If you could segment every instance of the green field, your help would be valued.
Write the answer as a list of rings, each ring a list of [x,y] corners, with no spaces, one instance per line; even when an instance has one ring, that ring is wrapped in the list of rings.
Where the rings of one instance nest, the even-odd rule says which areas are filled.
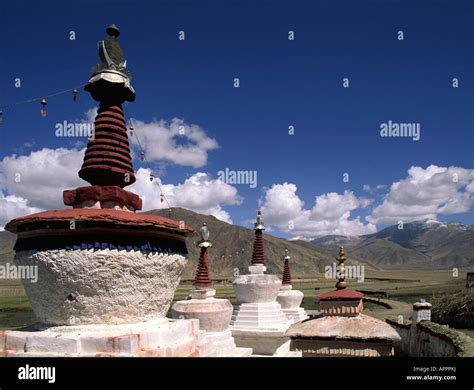
[[[412,271],[379,271],[369,273],[363,283],[349,281],[348,288],[374,292],[381,291],[385,292],[389,301],[399,301],[401,305],[398,311],[392,311],[373,303],[364,303],[365,313],[381,318],[390,315],[399,314],[408,315],[411,309],[411,304],[423,297],[429,301],[433,294],[464,289],[467,270],[460,271],[458,276],[454,277],[452,271],[427,271],[416,270]],[[14,329],[33,324],[36,320],[27,298],[18,281],[0,281],[0,329]],[[303,291],[305,297],[302,304],[306,310],[317,310],[318,306],[316,298],[317,295],[334,289],[335,281],[323,279],[311,282],[296,279],[293,283],[293,288]],[[235,296],[231,283],[224,285],[216,284],[217,298],[227,298],[235,304]],[[185,299],[192,287],[190,284],[183,284],[176,290],[175,300]]]
[[[26,295],[21,296],[9,297],[0,297],[0,330],[7,329],[15,329],[24,327],[32,324],[36,322],[36,319]]]

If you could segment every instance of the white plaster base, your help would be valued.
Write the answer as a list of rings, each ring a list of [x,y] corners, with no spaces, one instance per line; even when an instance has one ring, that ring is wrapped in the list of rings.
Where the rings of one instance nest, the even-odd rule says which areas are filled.
[[[244,303],[240,305],[235,309],[231,319],[230,324],[233,330],[242,329],[242,330],[251,329],[268,329],[281,331],[285,331],[291,325],[283,313],[280,304],[277,302],[265,302],[263,303]]]
[[[207,340],[211,343],[215,352],[214,357],[247,357],[252,355],[252,348],[238,348],[233,337],[230,329],[227,330],[219,332],[206,332],[205,336]]]
[[[178,301],[172,306],[171,313],[174,318],[180,318],[195,319],[199,320],[200,329],[205,330],[205,337],[212,345],[215,352],[213,356],[220,357],[241,357],[252,355],[252,350],[248,348],[237,348],[231,332],[229,329],[229,323],[234,308],[228,299],[217,299],[213,297],[215,294],[215,289],[191,290],[192,299]]]
[[[278,351],[281,346],[288,342],[289,338],[285,336],[286,331],[291,324],[282,311],[279,302],[266,302],[262,303],[244,303],[237,307],[233,315],[230,323],[230,327],[237,346],[245,348],[252,348],[254,354],[258,355],[275,356],[279,356]]]
[[[134,323],[151,320],[165,316],[173,299],[182,272],[187,261],[182,254],[128,250],[94,249],[61,249],[59,250],[17,251],[15,260],[18,265],[38,266],[38,276],[37,283],[33,283],[28,280],[22,280],[25,289],[36,316],[40,322],[53,325],[118,324],[125,323]]]
[[[231,316],[233,311],[233,307],[229,300],[210,297],[203,299],[195,299],[183,300],[175,302],[171,309],[172,317],[176,319],[198,319],[199,323],[200,329],[212,332],[219,332],[227,330]]]
[[[234,280],[233,285],[236,297],[237,303],[273,302],[275,301],[281,286],[281,281],[276,275],[266,274],[262,273],[267,269],[263,266],[249,266],[250,275],[240,275]]]
[[[301,322],[309,318],[309,317],[304,308],[298,307],[297,308],[293,308],[285,309],[282,310],[283,312],[286,316],[292,323],[296,323]]]
[[[286,317],[293,323],[301,322],[309,318],[309,317],[303,308],[299,307],[304,297],[304,295],[301,291],[297,290],[292,290],[291,285],[284,285],[281,289],[277,297],[277,300],[280,304]]]
[[[199,329],[198,320],[171,320],[163,318],[156,320],[132,324],[110,325],[92,325],[51,327],[44,330],[30,331],[0,331],[0,356],[25,357],[44,357],[48,356],[69,357],[84,357],[88,356],[109,357],[171,357],[214,356],[216,352],[212,344],[205,336],[205,332]]]

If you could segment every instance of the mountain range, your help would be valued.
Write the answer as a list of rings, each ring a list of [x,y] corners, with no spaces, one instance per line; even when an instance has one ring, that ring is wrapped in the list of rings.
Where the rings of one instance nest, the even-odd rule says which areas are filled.
[[[244,227],[227,223],[217,219],[213,216],[200,214],[181,208],[172,208],[172,218],[183,221],[198,232],[204,221],[210,230],[210,239],[213,246],[208,250],[210,271],[214,278],[220,277],[225,278],[233,277],[235,269],[247,273],[251,260],[254,237],[254,231]],[[284,240],[265,233],[263,237],[267,272],[281,275],[283,271],[283,260],[285,247],[289,249],[291,258],[291,271],[293,276],[309,278],[320,278],[324,271],[325,266],[334,263],[336,254],[325,248],[320,248],[308,242]],[[199,256],[199,249],[196,245],[200,238],[196,232],[196,235],[187,239],[187,245],[189,253],[189,262],[184,272],[184,278],[193,278]],[[168,216],[168,211],[161,209],[146,212],[157,215]],[[353,258],[353,264],[361,263],[360,259]],[[373,268],[370,264],[366,263],[366,267]]]
[[[364,264],[367,270],[426,269],[444,269],[454,267],[474,267],[474,226],[455,222],[443,223],[432,220],[405,223],[402,230],[397,225],[388,227],[374,234],[350,237],[334,235],[321,237],[312,241],[290,240],[275,237],[270,234],[264,234],[265,255],[268,272],[282,275],[284,250],[288,247],[291,257],[291,269],[293,277],[319,278],[323,275],[325,266],[334,263],[340,245],[345,247],[348,264]],[[209,251],[210,272],[215,279],[224,278],[232,278],[237,268],[241,272],[246,272],[251,260],[254,233],[252,229],[224,222],[212,216],[199,214],[182,208],[171,208],[172,218],[183,221],[197,232],[204,221],[210,229],[212,246]],[[200,238],[197,233],[186,240],[189,253],[189,262],[183,274],[183,279],[193,279],[200,251],[196,245]],[[6,231],[0,233],[0,264],[11,261],[14,255],[13,248],[16,236]],[[146,213],[168,217],[168,209],[146,211]]]
[[[420,268],[439,269],[444,269],[452,267],[474,267],[474,225],[467,225],[457,222],[451,222],[445,223],[434,220],[424,220],[404,224],[403,226],[390,226],[376,233],[368,235],[349,237],[333,235],[321,237],[310,242],[315,245],[333,251],[342,244],[351,256],[361,258],[382,269],[416,269]]]

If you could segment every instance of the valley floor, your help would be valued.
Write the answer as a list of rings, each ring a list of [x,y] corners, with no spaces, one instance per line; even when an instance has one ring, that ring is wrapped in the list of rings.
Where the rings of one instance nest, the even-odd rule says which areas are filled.
[[[447,271],[405,270],[401,271],[377,271],[368,273],[362,283],[355,281],[349,281],[348,288],[362,290],[367,298],[373,298],[364,304],[364,313],[383,320],[388,317],[402,315],[406,320],[410,318],[413,303],[423,298],[429,302],[433,295],[465,288],[466,272],[471,270],[462,270],[457,274],[451,270]],[[24,291],[19,281],[0,281],[0,329],[11,329],[20,328],[36,322],[36,320]],[[304,308],[308,310],[318,310],[317,295],[334,289],[335,281],[324,279],[307,281],[300,279],[295,279],[293,283],[293,289],[301,290],[305,296],[303,303]],[[235,297],[231,282],[224,284],[216,284],[217,297],[230,299],[235,305]],[[188,284],[181,284],[175,293],[175,300],[185,299],[192,286]],[[390,304],[393,309],[388,309],[374,302],[380,299]],[[474,331],[467,329],[466,334],[472,336]]]

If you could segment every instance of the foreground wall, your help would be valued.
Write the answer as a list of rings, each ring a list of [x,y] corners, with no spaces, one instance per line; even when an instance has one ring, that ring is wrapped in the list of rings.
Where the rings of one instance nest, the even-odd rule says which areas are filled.
[[[386,322],[392,326],[397,331],[401,337],[401,341],[395,342],[395,350],[397,355],[406,355],[416,357],[461,357],[474,356],[474,340],[467,336],[463,333],[444,325],[442,325],[429,321],[421,321],[416,324],[406,320],[402,323],[394,319],[387,319]]]

